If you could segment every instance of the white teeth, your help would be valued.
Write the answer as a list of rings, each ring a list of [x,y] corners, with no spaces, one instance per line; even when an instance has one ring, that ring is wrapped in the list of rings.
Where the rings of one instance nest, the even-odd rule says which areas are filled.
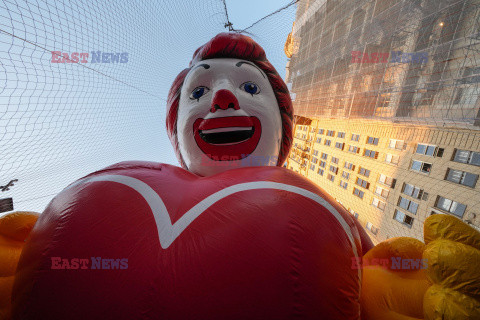
[[[222,132],[226,132],[241,131],[250,130],[254,127],[228,127],[226,128],[220,128],[205,130],[201,130],[202,133],[205,134]]]

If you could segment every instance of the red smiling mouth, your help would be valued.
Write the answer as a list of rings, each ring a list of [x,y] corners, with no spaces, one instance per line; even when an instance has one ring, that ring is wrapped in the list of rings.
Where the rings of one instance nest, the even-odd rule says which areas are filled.
[[[209,119],[204,119],[200,118],[195,121],[193,127],[195,140],[200,149],[211,159],[217,161],[230,161],[239,160],[246,157],[252,153],[256,148],[260,139],[261,133],[261,123],[257,117],[237,116],[232,117],[225,117]]]

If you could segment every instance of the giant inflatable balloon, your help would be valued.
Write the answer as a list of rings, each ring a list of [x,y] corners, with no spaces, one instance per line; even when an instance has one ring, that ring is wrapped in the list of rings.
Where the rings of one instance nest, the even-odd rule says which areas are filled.
[[[167,108],[167,131],[182,168],[151,162],[123,162],[90,174],[70,185],[54,198],[40,216],[23,247],[14,278],[13,288],[0,285],[0,302],[8,313],[10,300],[13,319],[398,319],[436,319],[445,315],[453,319],[474,319],[478,311],[479,271],[467,266],[478,262],[479,234],[456,219],[438,227],[447,220],[442,217],[426,225],[427,244],[407,238],[392,239],[372,249],[372,243],[357,221],[324,191],[300,175],[281,167],[287,156],[292,140],[292,105],[286,85],[268,61],[262,48],[249,37],[235,33],[221,33],[196,51],[189,66],[178,75],[170,90]],[[436,262],[432,269],[394,270],[393,264],[377,264],[393,258],[423,266],[423,259]],[[464,274],[459,276],[451,262],[465,263]],[[369,261],[377,261],[368,271],[364,263]],[[10,247],[0,247],[0,254]]]

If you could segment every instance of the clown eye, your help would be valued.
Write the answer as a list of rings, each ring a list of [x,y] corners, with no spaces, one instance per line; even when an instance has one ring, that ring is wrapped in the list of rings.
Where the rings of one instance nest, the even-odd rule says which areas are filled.
[[[260,89],[255,83],[251,82],[245,82],[239,87],[248,93],[254,95],[254,94],[258,94],[260,91]]]
[[[201,86],[196,88],[191,92],[190,99],[195,100],[197,100],[208,92],[210,90],[206,87]]]

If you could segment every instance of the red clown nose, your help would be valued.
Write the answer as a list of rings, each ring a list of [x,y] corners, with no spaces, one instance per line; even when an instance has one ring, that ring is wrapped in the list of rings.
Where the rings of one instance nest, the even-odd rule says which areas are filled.
[[[235,109],[233,110],[238,110],[240,109],[238,101],[234,94],[230,91],[225,89],[221,89],[216,92],[213,99],[212,104],[210,111],[213,113],[217,110],[219,109],[226,110],[230,108]]]

